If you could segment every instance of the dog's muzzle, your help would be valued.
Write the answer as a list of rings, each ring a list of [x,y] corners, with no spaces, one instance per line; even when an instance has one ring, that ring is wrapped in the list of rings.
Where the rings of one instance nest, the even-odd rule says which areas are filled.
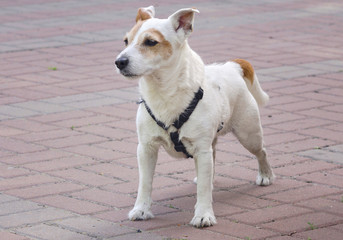
[[[128,66],[129,62],[129,59],[126,57],[122,57],[118,58],[115,62],[115,64],[119,70],[123,70],[124,69]]]

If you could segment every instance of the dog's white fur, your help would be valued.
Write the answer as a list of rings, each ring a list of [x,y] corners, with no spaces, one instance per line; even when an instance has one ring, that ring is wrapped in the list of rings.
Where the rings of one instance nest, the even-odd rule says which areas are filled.
[[[266,158],[266,153],[263,147],[263,138],[258,105],[263,106],[268,102],[268,96],[261,88],[254,72],[253,79],[248,79],[244,72],[244,67],[236,61],[206,66],[198,55],[189,47],[187,39],[192,31],[194,13],[198,10],[190,8],[179,10],[167,19],[160,19],[154,18],[155,10],[151,7],[139,9],[136,28],[128,34],[127,39],[128,46],[118,55],[117,60],[125,56],[129,61],[128,65],[120,71],[125,77],[140,77],[139,84],[141,95],[156,117],[168,126],[172,124],[190,103],[200,86],[204,89],[204,97],[199,103],[187,122],[180,129],[180,138],[190,154],[194,157],[197,175],[197,202],[195,206],[195,215],[190,224],[196,227],[210,226],[216,223],[212,205],[212,196],[215,148],[215,144],[218,136],[232,131],[244,147],[257,157],[259,165],[259,171],[256,181],[257,185],[268,185],[272,183],[274,175]],[[183,153],[176,152],[169,136],[169,132],[176,130],[172,127],[167,132],[158,126],[146,110],[145,105],[140,104],[137,115],[137,125],[139,141],[137,152],[139,168],[139,183],[138,194],[134,208],[129,212],[129,219],[134,220],[148,219],[154,217],[150,209],[152,201],[151,197],[153,177],[159,148],[163,146],[169,154],[175,157],[184,157]],[[145,39],[156,38],[156,34],[151,36],[151,31],[161,34],[166,44],[158,51],[154,50],[161,42],[154,46],[146,46]],[[217,133],[218,127],[224,122],[223,128]]]

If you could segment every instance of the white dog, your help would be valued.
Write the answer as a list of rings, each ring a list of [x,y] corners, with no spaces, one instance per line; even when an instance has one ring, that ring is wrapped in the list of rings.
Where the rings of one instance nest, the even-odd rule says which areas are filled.
[[[115,62],[119,72],[127,78],[140,78],[139,84],[142,101],[137,112],[137,125],[139,142],[137,151],[139,168],[139,183],[138,194],[134,208],[129,212],[129,220],[144,220],[154,217],[150,209],[152,201],[151,197],[153,177],[159,148],[163,146],[168,153],[175,157],[193,157],[195,162],[197,177],[197,202],[195,206],[195,214],[190,223],[196,227],[204,227],[216,224],[216,220],[212,206],[212,197],[215,150],[216,141],[218,136],[231,132],[235,135],[244,147],[257,157],[259,165],[259,171],[256,181],[257,185],[268,185],[272,183],[274,175],[266,157],[266,152],[263,146],[263,139],[258,106],[264,106],[270,97],[262,90],[252,67],[249,62],[239,59],[223,64],[216,64],[205,66],[202,60],[189,46],[187,40],[192,31],[194,15],[198,10],[192,8],[182,9],[176,12],[166,19],[154,19],[155,11],[153,6],[145,8],[139,8],[136,20],[136,24],[126,36],[124,40],[126,47],[118,56]]]

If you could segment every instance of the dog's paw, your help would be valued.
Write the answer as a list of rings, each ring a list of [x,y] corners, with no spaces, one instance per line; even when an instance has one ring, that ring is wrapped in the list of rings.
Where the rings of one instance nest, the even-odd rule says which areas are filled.
[[[268,174],[264,174],[259,172],[256,180],[256,184],[260,186],[267,186],[272,184],[275,178],[275,176],[272,172]]]
[[[200,216],[195,215],[191,221],[190,224],[194,226],[195,227],[200,228],[212,226],[216,224],[217,222],[215,217],[214,214],[210,213],[205,213],[204,215]]]
[[[145,220],[149,219],[154,218],[154,216],[150,210],[148,209],[134,208],[128,213],[129,220],[134,221]]]

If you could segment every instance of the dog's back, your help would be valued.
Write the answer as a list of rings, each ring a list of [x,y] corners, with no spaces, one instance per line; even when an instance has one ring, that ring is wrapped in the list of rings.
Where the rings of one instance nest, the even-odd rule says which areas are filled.
[[[222,87],[227,88],[226,92],[231,96],[228,96],[231,102],[236,102],[237,94],[240,94],[240,91],[244,91],[245,87],[243,83],[242,79],[244,79],[245,84],[249,91],[252,95],[257,103],[260,107],[265,106],[269,100],[269,96],[265,93],[261,87],[256,74],[252,66],[248,61],[241,59],[235,59],[235,60],[227,62],[224,64],[214,64],[205,66],[206,71],[206,75],[207,79],[213,83],[215,87]]]

